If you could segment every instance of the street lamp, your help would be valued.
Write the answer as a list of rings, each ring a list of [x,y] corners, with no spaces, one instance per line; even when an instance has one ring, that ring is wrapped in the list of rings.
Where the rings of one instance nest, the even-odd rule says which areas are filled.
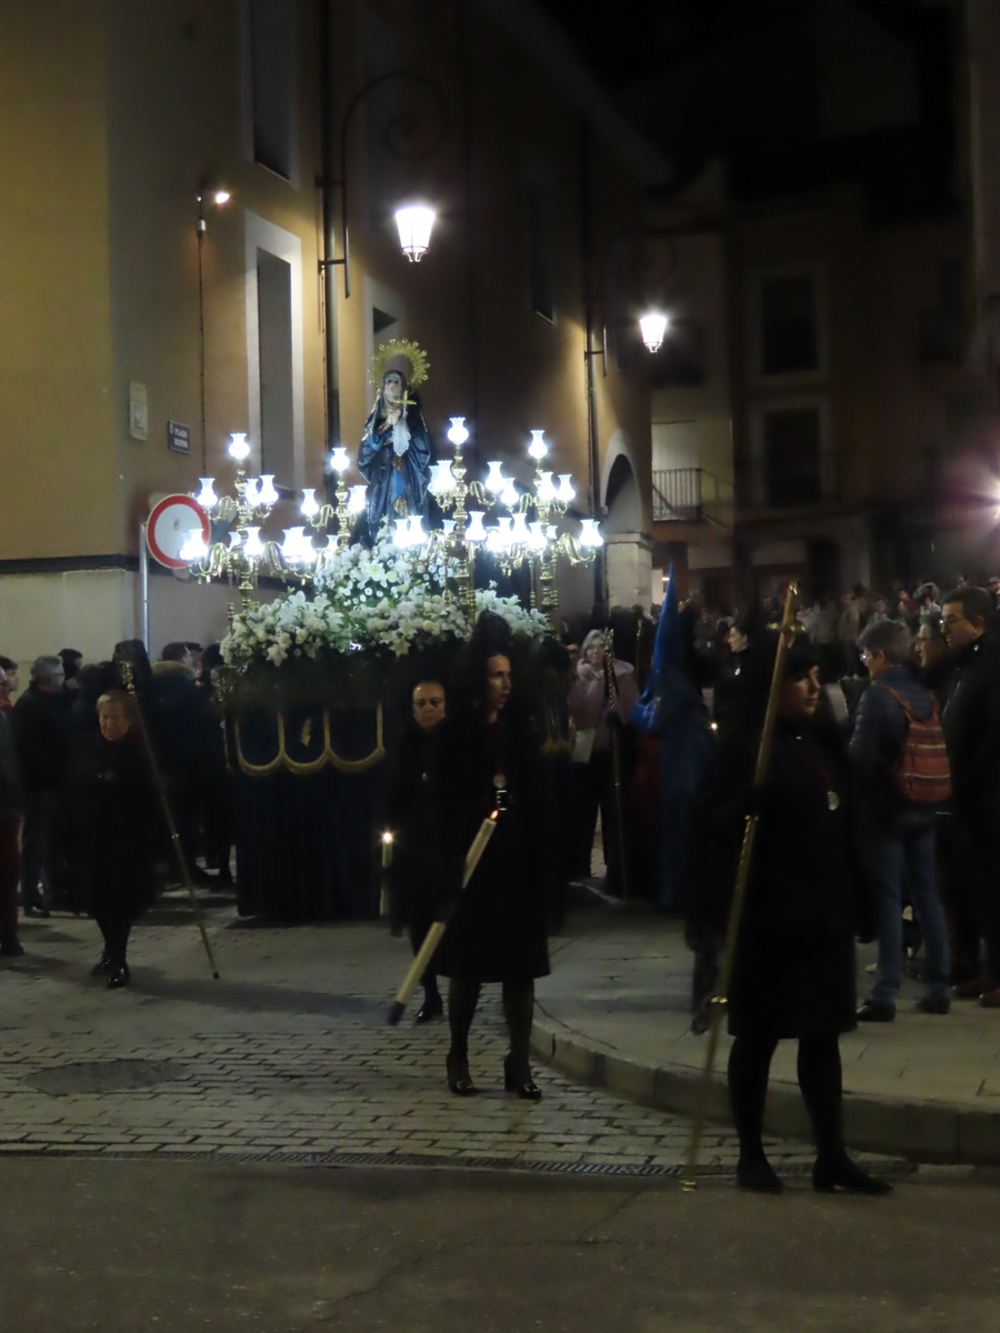
[[[414,128],[414,117],[404,114],[391,117],[383,135],[383,143],[390,153],[398,159],[423,159],[434,153],[445,140],[450,125],[446,99],[436,84],[422,74],[406,69],[389,72],[369,80],[352,98],[343,115],[339,136],[339,178],[333,179],[326,170],[321,182],[323,190],[324,234],[329,239],[332,230],[333,214],[332,189],[339,187],[340,199],[342,254],[338,257],[326,256],[319,261],[320,272],[327,278],[327,299],[331,309],[334,295],[331,274],[335,265],[344,267],[344,298],[350,298],[350,219],[348,193],[348,136],[355,113],[363,100],[375,89],[391,82],[405,81],[431,96],[433,111],[431,142],[416,148],[406,148],[407,140]],[[427,249],[435,215],[429,205],[411,202],[400,205],[395,211],[401,246],[412,262],[418,262]]]
[[[642,339],[649,352],[654,355],[661,346],[668,326],[669,320],[667,315],[661,311],[651,310],[641,316],[639,322]]]
[[[431,234],[436,217],[435,210],[428,205],[415,203],[400,206],[394,211],[401,247],[411,262],[418,263],[429,247]]]

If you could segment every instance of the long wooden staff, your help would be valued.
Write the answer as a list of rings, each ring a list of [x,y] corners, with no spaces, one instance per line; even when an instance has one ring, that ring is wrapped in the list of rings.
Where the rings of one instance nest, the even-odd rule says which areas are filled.
[[[629,893],[627,857],[625,842],[621,740],[619,726],[609,724],[609,736],[611,755],[614,816],[617,834],[617,846],[623,901],[628,901]],[[614,640],[613,631],[609,629],[604,632],[602,640],[604,652],[604,666],[608,708],[616,710],[618,694],[614,671]]]
[[[696,1188],[699,1149],[708,1107],[723,1012],[728,1002],[728,993],[733,971],[738,933],[751,865],[759,817],[757,810],[753,809],[746,817],[742,843],[737,869],[716,993],[711,1000],[707,1051],[699,1085],[690,1142],[686,1176],[681,1185],[688,1192]],[[793,636],[795,585],[789,585],[780,628],[777,650],[753,782],[755,793],[761,789],[766,778],[788,646]]]
[[[407,1003],[416,989],[446,929],[453,907],[441,919],[432,923],[422,944],[398,992],[388,1016],[389,1025],[396,1026],[400,1022]],[[461,889],[466,888],[497,825],[499,810],[494,810],[483,821],[466,855]]]
[[[184,883],[188,891],[195,918],[207,956],[213,979],[220,980],[211,945],[206,932],[204,922],[178,832],[150,736],[137,693],[133,665],[124,659],[119,665],[123,680],[135,706],[143,740],[160,798],[165,819]]]

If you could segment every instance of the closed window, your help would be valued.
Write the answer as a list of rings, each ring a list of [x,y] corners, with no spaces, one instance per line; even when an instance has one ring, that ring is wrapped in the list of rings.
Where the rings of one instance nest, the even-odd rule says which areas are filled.
[[[551,180],[537,177],[527,185],[526,213],[530,295],[531,309],[550,322],[555,321],[555,247],[554,192]]]
[[[818,503],[824,494],[820,411],[816,406],[804,406],[766,410],[762,417],[764,483],[766,503],[773,507],[799,506]]]
[[[292,327],[292,270],[289,262],[258,248],[257,264],[260,396],[260,428],[261,470],[275,475],[280,485],[294,486],[294,395]]]
[[[778,375],[810,372],[820,369],[819,323],[816,277],[812,272],[763,277],[760,286],[760,367],[762,375]]]
[[[288,180],[293,179],[295,132],[294,109],[295,98],[294,75],[294,6],[285,0],[248,0],[250,98],[252,126],[252,149],[254,161]]]

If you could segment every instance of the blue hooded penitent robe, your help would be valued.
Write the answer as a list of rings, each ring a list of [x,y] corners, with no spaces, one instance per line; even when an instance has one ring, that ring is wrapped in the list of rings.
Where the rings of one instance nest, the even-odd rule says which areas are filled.
[[[665,603],[662,608],[655,639],[651,673],[645,691],[632,710],[631,720],[637,730],[661,739],[660,838],[658,874],[655,902],[660,909],[673,910],[680,906],[684,853],[696,791],[713,748],[705,700],[686,670],[674,579],[671,571]]]
[[[411,395],[404,419],[409,438],[407,450],[398,456],[393,449],[394,428],[386,421],[384,395],[382,389],[366,422],[358,452],[357,467],[368,483],[367,514],[370,535],[373,541],[383,520],[418,514],[426,518],[426,495],[433,457],[432,442],[418,401]]]

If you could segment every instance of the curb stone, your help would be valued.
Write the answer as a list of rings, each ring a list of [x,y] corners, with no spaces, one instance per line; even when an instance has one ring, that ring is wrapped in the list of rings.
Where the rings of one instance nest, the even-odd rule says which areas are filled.
[[[928,1101],[906,1101],[844,1093],[844,1126],[847,1145],[858,1150],[900,1156],[913,1161],[981,1166],[1000,1166],[1000,1111],[963,1110]],[[530,1046],[534,1057],[572,1080],[610,1091],[640,1105],[690,1117],[695,1110],[700,1072],[681,1065],[656,1066],[627,1056],[583,1037],[548,1017],[540,1019],[536,1013]],[[773,1080],[769,1087],[765,1129],[777,1137],[810,1141],[811,1131],[798,1087]],[[708,1114],[710,1121],[731,1124],[725,1080],[717,1075],[710,1090]]]

